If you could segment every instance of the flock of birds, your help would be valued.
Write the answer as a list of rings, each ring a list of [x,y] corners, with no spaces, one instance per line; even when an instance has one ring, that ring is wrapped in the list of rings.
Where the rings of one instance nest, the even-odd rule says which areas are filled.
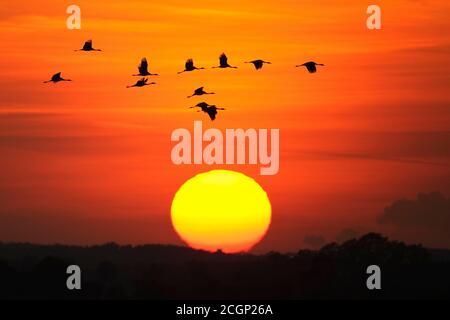
[[[147,59],[143,57],[138,67],[138,74],[134,74],[133,76],[143,77],[134,84],[126,87],[128,88],[141,87],[157,84],[154,82],[149,82],[148,76],[158,76],[160,75],[149,72]],[[210,119],[213,121],[215,120],[219,110],[225,110],[225,108],[219,108],[214,105],[210,105],[204,101],[190,108],[200,108],[199,112],[203,112],[209,115]],[[183,71],[178,72],[178,74],[206,69],[203,67],[196,67],[194,63],[193,59],[188,59],[185,64],[185,67]],[[300,65],[296,65],[296,67],[305,67],[309,73],[313,73],[317,72],[317,66],[324,66],[324,64],[320,64],[313,61],[309,61]],[[219,65],[211,68],[222,68],[220,69],[231,68],[236,69],[239,67],[231,66],[228,62],[228,58],[223,52],[219,58]],[[84,44],[82,48],[74,51],[84,51],[88,52],[95,51],[103,51],[100,49],[96,49],[93,47],[92,40],[88,40]],[[256,70],[261,70],[265,64],[272,64],[270,62],[259,59],[257,60],[249,61],[244,63],[253,64]],[[73,81],[69,79],[65,79],[61,76],[61,72],[60,72],[53,75],[50,80],[43,82],[48,84],[49,82],[56,83],[64,81]],[[206,92],[203,87],[196,89],[193,94],[186,98],[191,98],[196,96],[211,95],[216,94],[213,92]]]

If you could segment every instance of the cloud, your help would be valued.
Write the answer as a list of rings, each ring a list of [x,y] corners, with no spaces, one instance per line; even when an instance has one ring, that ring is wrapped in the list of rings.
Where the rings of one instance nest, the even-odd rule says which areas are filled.
[[[314,248],[318,248],[322,247],[325,243],[325,241],[324,237],[315,235],[308,235],[310,236],[306,236],[303,241],[307,246]]]
[[[308,130],[296,130],[291,133],[297,135],[302,139],[303,143],[301,146],[294,144],[288,146],[284,153],[293,159],[299,159],[299,153],[304,157],[308,156],[312,158],[327,159],[352,159],[376,161],[383,161],[399,163],[450,167],[448,159],[450,158],[450,152],[447,146],[450,139],[450,131],[409,131],[405,132],[385,131],[358,131],[336,130],[324,130],[320,131]],[[321,142],[327,144],[323,147],[317,148]]]
[[[418,194],[415,200],[404,199],[396,201],[389,206],[385,208],[384,213],[378,218],[378,222],[383,225],[392,225],[404,228],[424,228],[434,230],[450,230],[450,198],[438,192],[427,193],[422,193]]]
[[[406,48],[395,50],[397,52],[412,52],[427,53],[431,53],[448,54],[450,51],[450,43],[445,43],[432,45],[424,46],[419,46]]]
[[[387,155],[364,153],[342,152],[333,152],[335,153],[329,152],[312,151],[308,152],[305,152],[305,154],[334,158],[354,159],[367,160],[382,161],[395,162],[409,164],[418,164],[447,167],[450,167],[450,165],[444,162],[430,161],[419,160],[403,158],[392,157]]]
[[[338,233],[338,235],[336,236],[336,240],[338,243],[342,243],[345,242],[349,240],[358,238],[360,235],[358,232],[352,229],[345,229]]]
[[[393,236],[406,241],[415,242],[419,242],[427,246],[438,247],[446,247],[450,246],[450,198],[438,192],[420,193],[414,200],[404,199],[396,201],[384,209],[384,213],[378,217],[378,223],[387,228],[391,228],[390,232]]]
[[[169,243],[182,244],[174,232],[166,215],[148,213],[143,217],[130,217],[118,208],[112,207],[109,216],[94,216],[88,213],[82,208],[66,207],[62,208],[48,208],[44,209],[38,208],[23,208],[11,210],[0,208],[0,226],[1,242],[23,242],[44,243],[83,244],[104,243],[112,241],[129,244],[156,243]]]
[[[102,119],[104,120],[86,119],[72,114],[54,113],[13,112],[7,113],[0,113],[0,150],[4,154],[3,158],[13,155],[13,151],[28,151],[50,153],[61,155],[83,155],[102,154],[107,155],[122,154],[126,152],[144,152],[148,149],[141,147],[148,137],[152,137],[156,144],[165,142],[166,136],[154,130],[151,122],[132,120]]]

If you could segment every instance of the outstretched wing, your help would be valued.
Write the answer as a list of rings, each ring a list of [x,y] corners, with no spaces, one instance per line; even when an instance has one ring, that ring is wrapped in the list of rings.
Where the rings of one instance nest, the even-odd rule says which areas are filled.
[[[208,114],[211,120],[213,121],[215,120],[218,113],[216,108],[209,108],[207,111]]]
[[[317,72],[316,63],[312,62],[308,62],[304,64],[304,65],[310,73],[314,73]]]
[[[254,62],[253,60],[254,67],[255,65],[256,70],[258,70],[262,68],[264,63],[263,62],[262,60],[255,60]]]
[[[220,64],[221,66],[225,66],[228,65],[228,59],[226,55],[224,54],[226,53],[222,53],[220,57],[219,56]]]
[[[200,103],[196,105],[201,108],[204,112],[206,108],[207,109],[209,106],[207,103],[203,102]]]
[[[92,49],[92,40],[88,40],[84,43],[83,50],[88,50]]]
[[[186,70],[190,70],[194,68],[194,63],[193,59],[188,59],[185,64],[185,68]]]
[[[51,79],[53,80],[51,81],[55,81],[61,79],[61,72],[54,74]]]
[[[147,81],[147,79],[145,78],[141,78],[141,79],[137,81],[135,85],[138,86],[143,86]]]
[[[204,87],[199,87],[201,88],[196,89],[194,93],[198,95],[204,94],[203,93],[203,91]]]
[[[140,65],[139,64],[138,68],[140,74],[144,74],[148,73],[148,63],[146,58],[144,58],[146,57],[142,58]]]

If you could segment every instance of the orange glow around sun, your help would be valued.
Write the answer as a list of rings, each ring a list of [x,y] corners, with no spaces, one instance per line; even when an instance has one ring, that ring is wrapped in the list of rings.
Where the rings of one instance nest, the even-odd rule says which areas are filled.
[[[172,222],[175,229],[182,239],[193,248],[214,251],[221,250],[227,253],[247,251],[262,239],[269,227],[271,219],[271,205],[266,193],[256,181],[238,172],[223,170],[214,170],[196,176],[184,183],[175,196],[172,203]]]

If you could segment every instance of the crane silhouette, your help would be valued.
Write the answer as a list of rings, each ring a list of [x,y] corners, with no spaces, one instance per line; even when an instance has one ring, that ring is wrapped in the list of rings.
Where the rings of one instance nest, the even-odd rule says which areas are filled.
[[[265,60],[257,59],[259,60],[248,61],[250,62],[246,62],[244,63],[249,63],[253,64],[256,70],[258,70],[262,69],[263,65],[266,64],[271,64],[271,62],[263,61]]]
[[[227,110],[224,108],[219,108],[214,105],[210,105],[204,102],[202,102],[194,106],[189,108],[198,108],[202,109],[197,112],[203,112],[207,113],[212,121],[214,121],[215,120],[218,113],[217,111],[220,110]]]
[[[131,86],[127,86],[127,88],[138,87],[143,87],[149,85],[153,85],[157,83],[154,82],[148,83],[148,78],[143,78],[139,80],[135,83],[135,84]]]
[[[317,67],[315,66],[325,66],[324,64],[320,64],[312,61],[308,62],[307,62],[301,65],[297,65],[296,67],[306,67],[306,69],[310,72],[308,73],[313,73],[317,72]]]
[[[201,88],[196,89],[192,95],[187,97],[188,98],[189,98],[196,96],[209,95],[216,94],[213,92],[206,92],[204,91],[204,87],[199,87]]]
[[[78,50],[74,50],[77,51],[102,51],[101,49],[97,49],[93,48],[92,44],[92,40],[88,40],[84,43],[83,48],[82,48]]]
[[[237,67],[229,65],[228,62],[228,58],[225,53],[222,53],[219,58],[219,66],[212,68],[232,68],[237,69]]]
[[[50,80],[46,81],[44,81],[44,83],[48,83],[51,82],[55,83],[63,81],[73,81],[69,79],[65,79],[61,77],[61,72],[58,73],[54,74],[51,78]]]
[[[159,76],[159,74],[153,74],[148,71],[148,63],[146,57],[142,58],[140,63],[138,67],[139,74],[135,74],[132,76]]]
[[[199,70],[206,69],[203,67],[199,68],[195,67],[193,59],[188,59],[185,64],[185,69],[182,71],[177,73],[180,74],[186,72],[190,72],[195,70]]]

